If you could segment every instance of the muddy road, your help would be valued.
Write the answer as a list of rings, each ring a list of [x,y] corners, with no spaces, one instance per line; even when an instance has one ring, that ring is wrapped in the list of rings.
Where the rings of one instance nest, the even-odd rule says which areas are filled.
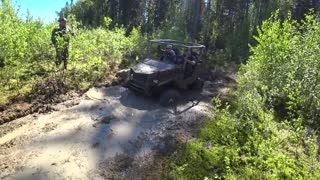
[[[160,159],[176,150],[178,143],[190,140],[195,133],[200,122],[210,116],[210,99],[218,93],[226,93],[229,89],[223,80],[207,82],[204,89],[200,92],[184,92],[184,101],[176,107],[163,108],[158,103],[158,99],[139,96],[120,86],[97,88],[93,88],[81,97],[53,106],[54,111],[44,114],[32,114],[0,126],[0,179],[7,179],[124,179],[128,178],[139,179],[158,179],[161,168]]]

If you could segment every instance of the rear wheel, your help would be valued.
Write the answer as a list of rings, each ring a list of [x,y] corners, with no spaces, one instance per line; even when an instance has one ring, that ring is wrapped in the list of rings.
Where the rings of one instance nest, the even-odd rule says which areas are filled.
[[[174,105],[178,103],[181,98],[181,97],[180,93],[176,90],[172,89],[167,89],[169,90],[164,91],[160,97],[160,104],[165,107],[170,105]]]

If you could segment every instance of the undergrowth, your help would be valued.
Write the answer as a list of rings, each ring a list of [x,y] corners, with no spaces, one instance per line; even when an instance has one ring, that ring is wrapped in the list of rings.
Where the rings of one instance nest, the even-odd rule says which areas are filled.
[[[48,82],[53,83],[63,81],[64,86],[59,86],[59,88],[64,88],[81,90],[105,81],[111,81],[113,77],[124,57],[134,59],[141,47],[136,45],[138,45],[145,41],[141,34],[139,29],[134,28],[128,36],[126,28],[120,27],[110,28],[111,19],[106,16],[104,25],[95,29],[83,27],[71,14],[68,18],[68,24],[75,34],[71,39],[69,51],[69,59],[68,70],[64,72],[61,66],[55,66],[55,50],[50,40],[52,30],[57,23],[45,24],[41,21],[29,16],[24,19],[20,18],[17,10],[11,5],[10,1],[4,1],[0,6],[0,20],[1,24],[0,31],[0,105],[8,103],[12,97],[16,97],[36,93],[34,90],[44,86]]]
[[[166,162],[163,177],[171,179],[320,179],[319,144],[319,116],[320,108],[318,99],[320,98],[319,79],[319,50],[320,36],[319,15],[307,14],[305,20],[299,23],[289,17],[285,21],[280,21],[276,12],[270,19],[266,20],[259,29],[259,35],[255,38],[259,44],[255,47],[251,47],[252,54],[247,64],[242,66],[239,72],[238,86],[236,92],[236,98],[225,108],[221,108],[219,98],[214,99],[215,105],[213,111],[215,117],[211,120],[204,123],[197,138],[187,144]]]

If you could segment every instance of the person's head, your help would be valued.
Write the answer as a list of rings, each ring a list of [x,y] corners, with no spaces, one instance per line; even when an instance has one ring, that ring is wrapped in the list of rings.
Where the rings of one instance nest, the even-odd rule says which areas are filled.
[[[59,25],[62,27],[66,27],[67,19],[65,18],[60,18],[59,21]]]
[[[166,47],[166,51],[169,52],[172,50],[172,45],[167,45]]]

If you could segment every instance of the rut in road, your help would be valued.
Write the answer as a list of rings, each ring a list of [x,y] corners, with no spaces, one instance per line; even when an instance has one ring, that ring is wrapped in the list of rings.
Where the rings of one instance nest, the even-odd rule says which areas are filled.
[[[137,96],[126,89],[119,86],[106,88],[93,88],[89,90],[86,96],[59,104],[53,107],[56,111],[46,114],[34,114],[0,126],[0,177],[7,179],[89,179],[122,178],[132,176],[139,176],[139,170],[132,170],[133,166],[148,168],[155,160],[155,152],[170,153],[170,146],[175,146],[177,137],[182,131],[184,136],[190,136],[191,132],[201,121],[209,116],[209,101],[201,101],[201,94],[209,92],[186,92],[184,96],[186,101],[175,108],[164,108],[159,105],[156,98],[148,98],[141,96]],[[150,169],[150,176],[156,176]],[[68,104],[77,104],[70,108]],[[122,172],[116,175],[114,171]]]

